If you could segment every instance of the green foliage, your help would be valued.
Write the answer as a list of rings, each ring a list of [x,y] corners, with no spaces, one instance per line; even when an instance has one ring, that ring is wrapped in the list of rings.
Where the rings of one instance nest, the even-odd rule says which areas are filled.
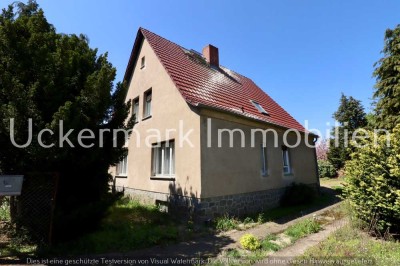
[[[240,239],[240,243],[243,248],[247,250],[253,251],[259,249],[261,246],[261,244],[257,237],[251,234],[244,234]]]
[[[261,224],[266,222],[267,221],[266,216],[266,214],[264,213],[259,213],[257,216],[257,223]]]
[[[328,261],[346,257],[355,258],[372,259],[372,264],[383,265],[398,265],[400,261],[400,242],[388,241],[381,241],[371,237],[356,228],[347,225],[339,229],[322,242],[315,246],[307,250],[301,259],[309,260],[313,258],[323,258]]]
[[[17,2],[17,12],[12,4],[0,14],[0,74],[1,78],[0,97],[0,172],[11,174],[25,174],[31,172],[58,172],[60,177],[57,197],[54,230],[56,239],[71,238],[86,231],[94,229],[103,216],[106,209],[114,200],[108,196],[110,177],[108,173],[109,166],[116,164],[128,151],[122,147],[125,142],[124,138],[118,138],[114,149],[112,134],[106,132],[115,129],[130,129],[133,124],[131,119],[126,123],[131,102],[125,103],[126,87],[120,83],[113,87],[116,70],[107,59],[107,54],[97,55],[97,49],[90,48],[88,38],[83,35],[57,33],[53,25],[48,22],[43,12],[33,0],[25,4]],[[96,144],[100,138],[100,129],[105,130],[102,147],[83,148],[78,142],[78,132],[83,129],[88,129],[95,133]],[[15,121],[14,134],[16,143],[23,144],[28,141],[28,120],[32,118],[32,143],[25,148],[17,148],[10,141],[10,121],[13,117]],[[71,147],[65,140],[62,149],[59,137],[61,133],[60,125],[62,119],[64,134],[73,129],[68,138],[75,147]],[[45,128],[50,129],[54,134],[46,133],[42,135],[42,142],[47,145],[56,144],[52,147],[44,148],[37,142],[39,131]]]
[[[328,159],[335,168],[337,170],[342,169],[346,161],[350,159],[350,155],[352,151],[348,146],[349,142],[353,133],[356,129],[366,127],[367,125],[367,119],[361,101],[357,100],[351,96],[348,97],[343,94],[341,94],[340,104],[337,111],[333,114],[333,118],[339,123],[339,126],[333,128],[331,133],[332,137],[330,141],[330,146],[328,154]]]
[[[263,250],[272,251],[277,251],[282,248],[281,247],[281,246],[271,241],[275,241],[277,238],[277,236],[273,234],[270,234],[261,241],[261,247]]]
[[[227,231],[235,229],[237,229],[239,224],[240,224],[240,221],[233,217],[231,217],[227,214],[225,214],[225,215],[221,217],[217,217],[215,220],[215,228],[219,231]]]
[[[292,238],[293,241],[297,241],[296,240],[310,234],[316,233],[321,230],[321,226],[316,220],[312,219],[304,219],[291,226],[286,229],[284,233]]]
[[[235,249],[231,249],[229,250],[228,250],[226,254],[228,258],[229,257],[232,258],[236,258],[236,259],[241,257],[239,250]]]
[[[400,25],[398,25],[393,29],[387,29],[384,38],[385,44],[382,52],[384,56],[375,64],[376,68],[373,74],[376,79],[375,90],[374,94],[376,125],[379,128],[393,129],[398,124],[400,124],[400,67]]]
[[[311,203],[315,198],[316,197],[316,193],[313,188],[304,184],[297,184],[293,183],[292,185],[287,188],[284,194],[281,199],[280,203],[283,207],[300,205],[305,204]]]
[[[155,205],[145,205],[137,201],[127,198],[123,198],[110,208],[108,214],[101,222],[99,228],[95,231],[73,241],[57,245],[47,252],[48,254],[63,255],[67,250],[69,255],[74,254],[78,255],[85,254],[101,253],[117,251],[122,252],[151,246],[161,244],[166,244],[176,242],[178,238],[178,227],[168,213],[160,211],[159,207]]]
[[[398,233],[400,232],[400,158],[399,154],[400,148],[400,124],[393,131],[390,135],[390,145],[387,145],[387,136],[383,135],[376,139],[376,145],[373,137],[368,138],[361,140],[355,153],[353,153],[352,158],[346,165],[346,179],[347,184],[344,188],[344,196],[348,199],[350,204],[354,210],[356,217],[363,221],[365,226],[373,225],[374,229],[379,233],[383,233],[387,230]],[[368,134],[373,136],[373,131]]]
[[[8,199],[4,197],[3,199],[0,195],[0,222],[9,222],[11,218],[10,215],[10,205]]]
[[[318,160],[318,167],[319,177],[322,178],[326,177],[331,178],[336,176],[337,174],[334,166],[328,161],[322,160]]]
[[[244,224],[254,223],[254,220],[250,217],[246,217],[243,221]]]

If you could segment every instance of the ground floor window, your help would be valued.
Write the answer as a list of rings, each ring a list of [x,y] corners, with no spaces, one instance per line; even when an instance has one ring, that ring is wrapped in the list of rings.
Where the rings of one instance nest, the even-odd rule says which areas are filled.
[[[170,177],[175,175],[175,156],[174,141],[170,139],[170,141],[159,143],[154,144],[152,148],[152,176],[165,176]]]
[[[126,156],[118,163],[116,168],[117,170],[116,172],[118,176],[126,176],[127,174],[127,156]]]
[[[261,147],[261,159],[262,163],[261,168],[261,173],[263,176],[267,176],[268,175],[268,171],[267,156],[267,148],[265,144],[262,144]]]
[[[289,149],[285,146],[282,147],[283,166],[283,173],[286,174],[291,174],[290,156]]]

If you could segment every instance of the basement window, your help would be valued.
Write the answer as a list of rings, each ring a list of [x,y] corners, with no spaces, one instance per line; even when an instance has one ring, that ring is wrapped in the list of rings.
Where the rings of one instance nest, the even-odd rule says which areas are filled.
[[[251,101],[254,106],[260,113],[268,115],[268,113],[258,102],[251,100]]]

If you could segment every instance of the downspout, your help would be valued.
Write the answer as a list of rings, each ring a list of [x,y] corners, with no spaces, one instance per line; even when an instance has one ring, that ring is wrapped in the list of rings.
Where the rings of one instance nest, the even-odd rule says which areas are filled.
[[[318,163],[316,149],[315,143],[317,142],[318,138],[319,137],[315,137],[313,140],[314,146],[314,155],[315,167],[317,183],[317,191],[319,195],[320,193],[320,180],[319,176]]]

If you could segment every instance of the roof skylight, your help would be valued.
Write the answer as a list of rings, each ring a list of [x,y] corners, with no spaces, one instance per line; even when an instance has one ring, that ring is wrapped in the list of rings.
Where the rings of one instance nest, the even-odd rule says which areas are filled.
[[[268,112],[258,103],[252,100],[251,101],[252,103],[255,107],[260,113],[268,115]]]

